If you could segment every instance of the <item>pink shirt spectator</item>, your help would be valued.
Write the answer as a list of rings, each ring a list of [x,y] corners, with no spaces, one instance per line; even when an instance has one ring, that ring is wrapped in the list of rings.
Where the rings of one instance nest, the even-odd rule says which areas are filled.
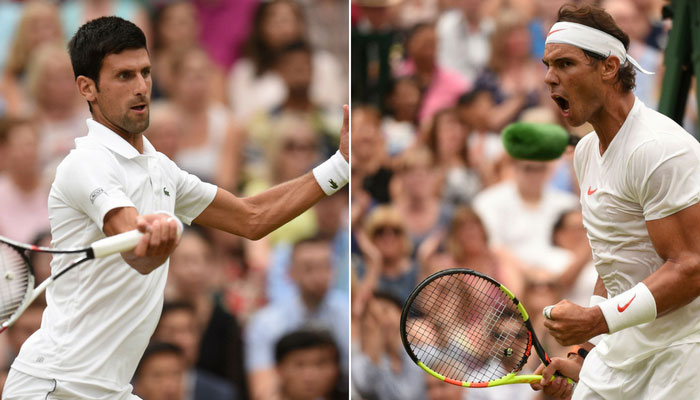
[[[425,91],[423,95],[422,103],[418,116],[419,124],[428,123],[436,112],[444,108],[455,106],[460,96],[469,90],[470,84],[463,76],[456,72],[436,65],[431,84]],[[415,66],[409,61],[399,67],[398,76],[414,75],[415,71]]]
[[[28,243],[32,241],[37,234],[50,228],[48,214],[48,189],[42,185],[30,193],[23,193],[15,185],[7,174],[0,174],[0,234],[14,240]]]
[[[258,4],[258,0],[194,0],[193,3],[196,7],[201,28],[200,41],[212,59],[225,70],[229,69],[242,53],[242,46],[248,36],[252,23],[253,16]]]

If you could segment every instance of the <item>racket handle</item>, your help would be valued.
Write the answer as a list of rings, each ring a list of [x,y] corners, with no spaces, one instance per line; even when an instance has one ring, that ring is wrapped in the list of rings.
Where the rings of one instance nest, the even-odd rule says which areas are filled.
[[[136,247],[143,234],[137,230],[133,230],[125,232],[96,241],[91,246],[95,258],[105,257],[117,253],[119,253],[131,250]]]

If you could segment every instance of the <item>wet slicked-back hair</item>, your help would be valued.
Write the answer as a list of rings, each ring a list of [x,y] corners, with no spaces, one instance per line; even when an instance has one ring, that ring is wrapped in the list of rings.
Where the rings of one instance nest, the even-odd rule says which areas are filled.
[[[557,22],[570,22],[582,24],[599,30],[609,34],[622,42],[626,50],[629,50],[630,40],[628,35],[618,27],[611,15],[601,8],[589,5],[583,5],[579,6],[571,4],[566,4],[559,9]],[[635,71],[632,63],[620,64],[617,77],[617,82],[624,91],[628,92],[634,89],[635,85]],[[606,59],[605,57],[585,50],[583,50],[593,63]]]
[[[92,20],[81,26],[70,41],[68,47],[75,78],[81,75],[91,79],[98,85],[99,81],[99,74],[105,57],[111,54],[118,54],[125,50],[147,48],[145,34],[133,23],[115,16],[108,16]]]

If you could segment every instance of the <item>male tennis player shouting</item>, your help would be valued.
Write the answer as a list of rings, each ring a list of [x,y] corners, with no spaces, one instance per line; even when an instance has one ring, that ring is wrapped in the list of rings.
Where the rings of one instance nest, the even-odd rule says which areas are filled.
[[[565,120],[574,127],[589,121],[594,128],[576,147],[574,165],[581,191],[580,201],[599,279],[591,307],[581,307],[565,300],[545,310],[545,325],[558,342],[564,345],[580,344],[605,333],[597,346],[587,343],[583,346],[589,351],[580,371],[580,380],[572,399],[668,399],[697,398],[700,388],[694,366],[700,354],[700,247],[700,144],[672,120],[645,106],[632,92],[634,85],[634,68],[646,73],[626,52],[630,39],[601,8],[565,6],[559,10],[559,19],[547,36],[543,61],[548,67],[545,81]],[[555,369],[574,377],[583,358],[574,352],[569,359],[557,359],[548,368],[540,367],[547,383]],[[559,379],[544,390],[558,397],[569,397],[572,388]]]
[[[69,49],[79,92],[89,103],[93,118],[87,121],[89,134],[76,140],[76,148],[60,165],[50,193],[49,208],[54,245],[68,248],[86,244],[102,237],[138,228],[146,234],[134,251],[87,263],[71,271],[47,290],[47,306],[40,329],[26,341],[11,368],[2,399],[134,399],[129,382],[159,318],[167,272],[167,260],[177,243],[177,225],[168,214],[172,213],[187,223],[194,222],[253,239],[262,237],[302,212],[326,195],[334,192],[346,183],[348,174],[348,111],[346,107],[339,152],[310,173],[250,198],[240,199],[181,170],[161,153],[157,153],[142,133],[148,126],[151,89],[151,67],[144,34],[133,24],[116,17],[106,17],[91,21],[81,27],[70,42]],[[70,261],[70,257],[55,256],[51,269],[60,270]]]

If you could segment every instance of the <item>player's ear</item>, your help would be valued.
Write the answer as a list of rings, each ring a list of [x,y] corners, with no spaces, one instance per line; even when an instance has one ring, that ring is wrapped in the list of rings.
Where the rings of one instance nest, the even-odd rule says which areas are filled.
[[[97,86],[94,80],[83,75],[79,75],[76,79],[76,81],[79,93],[89,102],[96,101]]]
[[[602,61],[603,66],[602,71],[602,80],[612,80],[616,79],[618,72],[620,68],[620,61],[616,56],[611,56],[606,59]]]

